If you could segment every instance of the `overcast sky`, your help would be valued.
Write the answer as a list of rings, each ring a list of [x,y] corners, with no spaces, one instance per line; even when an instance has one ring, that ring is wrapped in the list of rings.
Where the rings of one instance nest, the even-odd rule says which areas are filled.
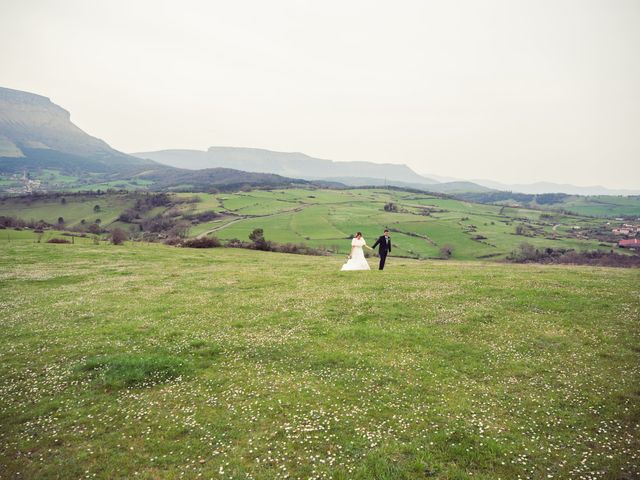
[[[640,1],[636,0],[372,1],[318,1],[0,0],[0,85],[45,95],[71,112],[74,123],[118,149],[129,152],[175,148],[205,149],[212,145],[243,146],[302,152],[325,159],[405,163],[421,173],[525,183],[543,180],[583,185],[598,184],[620,188],[640,187]]]

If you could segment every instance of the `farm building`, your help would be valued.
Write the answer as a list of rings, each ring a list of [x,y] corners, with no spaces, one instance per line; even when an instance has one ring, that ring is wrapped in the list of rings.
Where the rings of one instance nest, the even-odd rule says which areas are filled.
[[[618,246],[622,248],[640,249],[640,239],[634,238],[635,239],[630,239],[620,240]]]

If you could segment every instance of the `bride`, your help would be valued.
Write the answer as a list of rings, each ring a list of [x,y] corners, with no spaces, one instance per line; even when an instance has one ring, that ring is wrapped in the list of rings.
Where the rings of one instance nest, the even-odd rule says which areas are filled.
[[[361,232],[357,232],[356,236],[353,239],[351,244],[352,246],[348,261],[341,268],[342,271],[355,270],[370,270],[370,266],[366,260],[363,251],[363,246],[372,249],[367,246],[365,241],[362,237]]]

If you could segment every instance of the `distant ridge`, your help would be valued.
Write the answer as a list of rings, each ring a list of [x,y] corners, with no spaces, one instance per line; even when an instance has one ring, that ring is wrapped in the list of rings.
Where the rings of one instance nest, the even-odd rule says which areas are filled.
[[[176,167],[194,169],[218,167],[233,168],[253,172],[266,172],[291,177],[310,179],[341,178],[345,180],[349,178],[373,178],[383,180],[404,182],[413,184],[428,185],[439,183],[418,174],[405,165],[388,163],[380,164],[371,162],[355,161],[340,162],[312,157],[303,153],[295,152],[278,152],[264,149],[237,147],[225,147],[213,146],[206,151],[192,150],[165,150],[150,152],[140,152],[131,154],[140,158],[148,159]]]
[[[636,195],[640,194],[640,189],[613,189],[598,185],[594,186],[578,186],[570,184],[561,184],[550,182],[537,182],[529,184],[506,184],[489,180],[480,180],[474,179],[473,182],[495,190],[510,191],[528,194],[563,193],[574,195]]]

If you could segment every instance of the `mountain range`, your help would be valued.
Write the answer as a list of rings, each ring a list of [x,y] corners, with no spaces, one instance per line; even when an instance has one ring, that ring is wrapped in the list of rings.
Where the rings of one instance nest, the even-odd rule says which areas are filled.
[[[574,195],[636,195],[640,194],[640,189],[612,189],[600,185],[588,186],[579,186],[568,184],[562,184],[550,182],[538,182],[527,184],[506,184],[490,180],[474,179],[473,182],[494,190],[509,191],[528,194],[563,193]]]
[[[151,160],[143,159],[115,150],[102,140],[88,134],[71,122],[70,113],[41,95],[0,87],[0,174],[14,175],[26,172],[31,176],[38,176],[38,172],[57,172],[77,179],[75,183],[67,183],[63,187],[81,188],[83,184],[88,185],[110,182],[145,180],[157,189],[170,188],[178,186],[196,189],[206,189],[212,187],[235,187],[246,185],[286,186],[292,184],[306,184],[306,181],[288,178],[272,173],[251,173],[225,168],[204,168],[197,171],[164,165]]]
[[[317,158],[298,152],[279,152],[254,148],[212,146],[207,151],[191,150],[165,150],[127,154],[114,149],[104,141],[88,134],[71,122],[71,114],[46,97],[32,93],[0,87],[0,175],[17,175],[26,171],[30,175],[51,170],[76,177],[76,184],[51,184],[52,188],[64,188],[126,180],[134,182],[141,180],[155,189],[183,188],[188,189],[203,189],[220,186],[260,185],[279,186],[314,183],[318,185],[351,186],[386,186],[409,187],[433,192],[450,194],[491,192],[495,190],[537,194],[558,192],[582,195],[619,195],[640,194],[640,190],[614,190],[599,186],[581,187],[543,182],[532,184],[509,185],[487,180],[466,180],[415,173],[408,165],[359,161],[336,161]]]
[[[392,186],[416,188],[441,193],[473,192],[488,191],[492,189],[470,182],[460,181],[443,183],[418,174],[406,165],[386,163],[382,164],[362,161],[348,161],[340,162],[312,157],[303,153],[295,152],[280,152],[263,149],[252,148],[212,146],[207,151],[193,150],[167,150],[131,153],[137,157],[173,166],[192,169],[218,167],[233,168],[251,172],[270,172],[289,177],[301,178],[311,181],[322,181],[338,183],[349,186]]]
[[[246,171],[276,173],[284,176],[311,179],[332,179],[336,177],[361,177],[383,179],[387,178],[397,181],[426,185],[439,183],[419,175],[405,165],[391,164],[380,164],[369,162],[339,162],[311,157],[303,153],[295,152],[279,152],[255,148],[224,147],[214,146],[205,151],[193,150],[167,150],[133,153],[132,155],[144,159],[149,159],[175,167],[195,169],[218,167],[235,168]]]
[[[491,190],[504,191],[535,195],[553,193],[563,193],[571,195],[580,195],[584,196],[597,195],[617,195],[624,196],[640,194],[640,189],[613,189],[599,185],[589,186],[578,186],[570,184],[564,184],[549,182],[537,182],[525,184],[510,184],[484,179],[471,179],[470,181],[476,184]],[[456,182],[464,182],[466,181],[455,177],[442,176],[434,174],[424,174],[424,176],[431,178],[439,182],[453,183]]]

